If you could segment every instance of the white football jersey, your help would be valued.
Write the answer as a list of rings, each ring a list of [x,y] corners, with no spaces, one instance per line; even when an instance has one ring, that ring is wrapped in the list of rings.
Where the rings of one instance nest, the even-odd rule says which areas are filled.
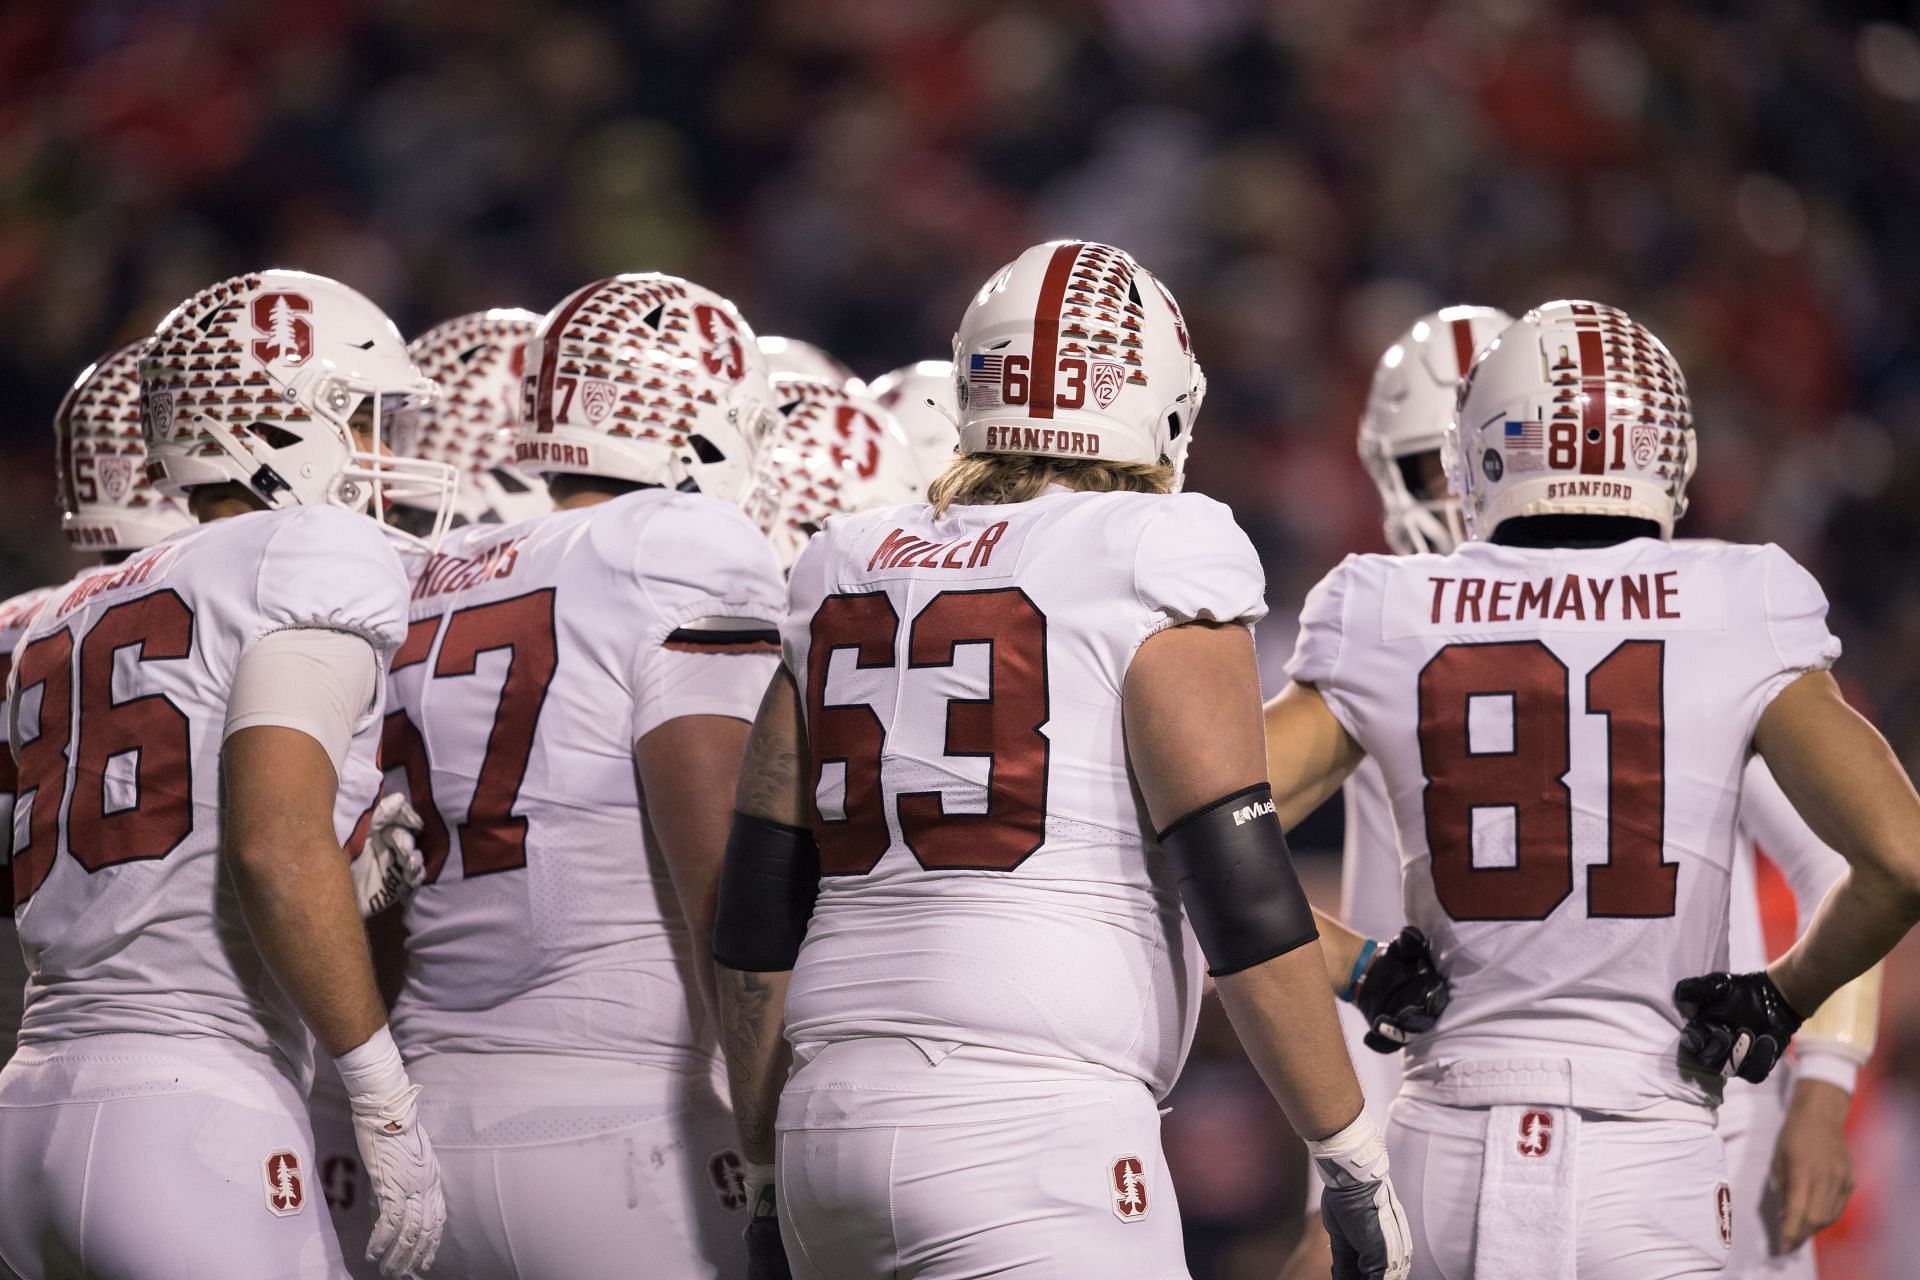
[[[1361,762],[1343,785],[1344,836],[1341,869],[1340,921],[1366,936],[1384,941],[1395,937],[1405,924],[1397,828],[1380,765],[1370,757]]]
[[[766,539],[735,507],[709,496],[651,489],[509,526],[469,525],[416,576],[407,641],[393,661],[383,763],[400,772],[426,824],[421,839],[428,879],[407,905],[408,971],[392,1026],[407,1057],[439,1052],[546,1053],[636,1061],[671,1069],[707,1069],[718,1049],[690,980],[686,922],[646,821],[633,764],[634,743],[661,724],[689,714],[753,718],[773,671],[785,591]]]
[[[376,523],[341,509],[315,506],[246,514],[184,531],[124,562],[83,572],[43,604],[16,652],[10,713],[20,790],[14,813],[13,885],[18,925],[30,975],[20,1043],[49,1044],[88,1034],[117,1033],[227,1037],[303,1072],[309,1051],[306,1029],[258,955],[219,859],[219,777],[227,701],[238,662],[253,642],[278,629],[323,628],[364,636],[383,660],[403,637],[407,587],[397,556]],[[334,805],[336,833],[345,842],[375,798],[379,699],[357,721]]]
[[[899,1036],[1084,1062],[1140,1079],[1160,1095],[1172,1086],[1190,1042],[1203,972],[1172,876],[1153,843],[1152,825],[1131,783],[1122,722],[1122,684],[1138,646],[1164,628],[1197,619],[1251,625],[1265,613],[1261,564],[1227,508],[1202,496],[1050,492],[1029,503],[954,507],[937,520],[925,504],[831,519],[793,568],[784,653],[805,698],[823,882],[787,999],[787,1032],[797,1047],[863,1036]]]
[[[1736,811],[1754,726],[1773,696],[1802,673],[1831,666],[1840,648],[1825,626],[1825,598],[1810,576],[1778,547],[1681,545],[1643,539],[1593,550],[1524,549],[1469,542],[1450,556],[1351,556],[1310,593],[1289,675],[1318,688],[1341,723],[1381,766],[1400,833],[1408,920],[1426,931],[1454,993],[1437,1029],[1409,1047],[1408,1091],[1440,1103],[1550,1103],[1618,1111],[1712,1102],[1718,1087],[1681,1072],[1676,1053],[1681,1020],[1671,996],[1679,978],[1724,968]]]
[[[11,873],[0,877],[0,1064],[11,1057],[20,1020],[24,995],[25,971],[12,918]],[[57,589],[51,586],[31,590],[0,603],[0,731],[6,723],[6,689],[14,648],[37,607]],[[11,816],[17,773],[11,750],[0,750],[0,825],[5,834],[0,844],[11,845]],[[9,866],[6,858],[0,858],[0,868]]]

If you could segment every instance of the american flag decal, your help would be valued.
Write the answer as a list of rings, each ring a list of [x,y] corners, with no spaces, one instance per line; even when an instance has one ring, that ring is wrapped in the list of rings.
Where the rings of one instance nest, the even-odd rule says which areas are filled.
[[[1004,367],[1004,355],[971,354],[969,358],[967,372],[967,404],[972,407],[995,406],[1001,403],[1000,392]]]
[[[1542,448],[1544,443],[1542,421],[1523,422],[1507,421],[1504,428],[1505,443],[1511,447],[1534,448]]]

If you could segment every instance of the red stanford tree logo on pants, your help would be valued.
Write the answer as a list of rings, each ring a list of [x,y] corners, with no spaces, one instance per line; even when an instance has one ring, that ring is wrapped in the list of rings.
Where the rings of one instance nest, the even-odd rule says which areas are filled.
[[[1516,1145],[1520,1156],[1537,1158],[1546,1156],[1551,1149],[1553,1121],[1552,1115],[1546,1111],[1529,1110],[1521,1118],[1519,1139]]]
[[[275,1216],[290,1216],[299,1212],[304,1203],[304,1182],[296,1152],[284,1149],[269,1153],[264,1162],[264,1171],[267,1207]]]
[[[1115,1159],[1111,1166],[1111,1184],[1114,1214],[1123,1221],[1138,1221],[1148,1214],[1148,1195],[1142,1162],[1137,1156],[1127,1155]]]

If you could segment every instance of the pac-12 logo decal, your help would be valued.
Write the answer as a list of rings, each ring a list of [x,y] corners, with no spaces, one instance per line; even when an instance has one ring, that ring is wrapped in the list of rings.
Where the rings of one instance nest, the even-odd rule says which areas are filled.
[[[302,363],[313,354],[313,340],[310,319],[311,301],[303,295],[282,290],[262,294],[253,299],[251,306],[252,323],[259,336],[253,340],[251,348],[253,356],[264,364],[279,361],[293,366]]]
[[[297,1154],[291,1150],[281,1149],[268,1154],[263,1164],[267,1207],[276,1216],[290,1216],[299,1212],[305,1201],[305,1185]]]
[[[130,494],[134,478],[134,460],[126,456],[102,456],[94,459],[94,470],[102,494],[109,503],[122,504]]]
[[[618,389],[613,382],[600,379],[588,379],[583,383],[581,391],[584,409],[590,422],[597,424],[607,418],[614,408]]]
[[[1733,1240],[1733,1215],[1730,1188],[1728,1184],[1722,1183],[1717,1186],[1716,1197],[1716,1205],[1719,1230],[1724,1247],[1730,1248]]]
[[[1110,406],[1124,387],[1125,371],[1123,365],[1105,361],[1094,361],[1090,365],[1092,393],[1096,404],[1103,410]]]
[[[1552,1143],[1553,1118],[1550,1113],[1538,1110],[1528,1110],[1521,1118],[1519,1128],[1519,1139],[1515,1146],[1520,1156],[1537,1158],[1544,1157],[1550,1152]]]
[[[1145,1218],[1149,1208],[1147,1187],[1142,1161],[1136,1156],[1128,1155],[1116,1158],[1111,1164],[1111,1186],[1114,1214],[1123,1221],[1135,1221]]]
[[[745,1169],[741,1157],[731,1149],[715,1154],[709,1161],[709,1175],[717,1197],[724,1209],[735,1211],[745,1208],[747,1195]]]
[[[1660,442],[1661,433],[1658,427],[1650,424],[1635,423],[1630,431],[1630,451],[1633,462],[1636,467],[1643,470],[1650,468],[1654,462]]]

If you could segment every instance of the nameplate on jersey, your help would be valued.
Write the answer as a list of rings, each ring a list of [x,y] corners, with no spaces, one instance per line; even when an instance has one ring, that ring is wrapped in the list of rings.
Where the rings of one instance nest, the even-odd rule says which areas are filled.
[[[119,566],[103,566],[77,578],[50,614],[53,618],[64,618],[95,597],[143,587],[166,577],[167,562],[182,543],[170,542],[131,557]]]
[[[898,525],[882,521],[860,545],[848,548],[850,580],[879,581],[913,576],[945,581],[969,581],[1010,578],[1018,565],[1030,524],[1022,520],[1000,520],[983,527],[943,532],[927,525]]]
[[[1390,579],[1382,619],[1382,638],[1389,641],[1419,636],[1548,631],[1615,631],[1624,627],[1647,632],[1710,631],[1725,629],[1725,602],[1722,576],[1698,566],[1585,573],[1562,569],[1520,576],[1437,571],[1394,573]]]

